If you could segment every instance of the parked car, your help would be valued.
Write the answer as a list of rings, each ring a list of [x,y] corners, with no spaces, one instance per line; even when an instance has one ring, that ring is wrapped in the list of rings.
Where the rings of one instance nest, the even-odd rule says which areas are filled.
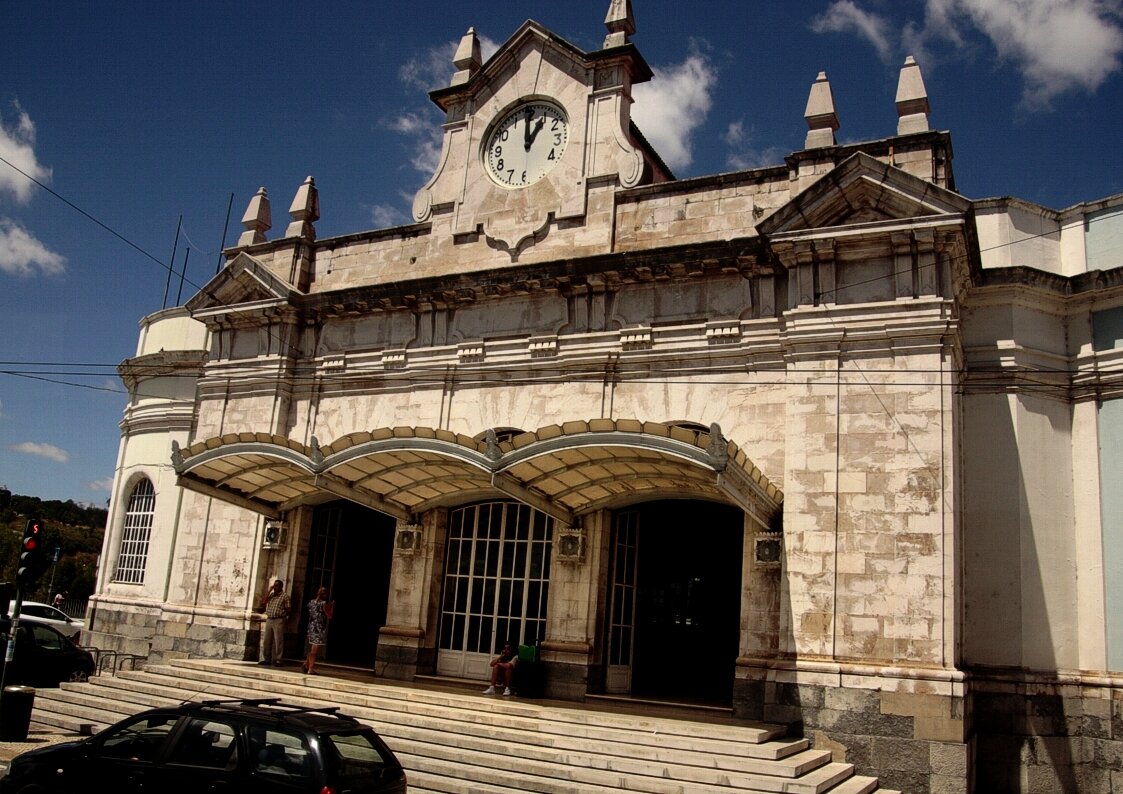
[[[83,620],[71,618],[64,612],[49,604],[24,600],[21,605],[21,617],[31,617],[40,622],[47,623],[54,626],[61,632],[77,642],[81,631],[86,627]]]
[[[62,681],[84,681],[95,672],[95,660],[91,653],[82,649],[52,625],[33,618],[21,616],[17,630],[14,654],[9,667],[0,655],[0,668],[4,668],[4,685],[20,684],[36,687],[57,687]],[[6,650],[11,623],[9,618],[5,617],[0,620],[0,640]]]
[[[92,737],[31,750],[13,758],[6,777],[0,778],[0,794],[89,791],[92,784],[101,789],[128,794],[144,791],[165,794],[195,794],[201,791],[234,791],[261,794],[280,791],[289,794],[404,794],[407,785],[404,771],[391,750],[371,728],[331,707],[315,708],[283,703],[276,699],[187,702],[173,707],[152,709],[122,720]]]

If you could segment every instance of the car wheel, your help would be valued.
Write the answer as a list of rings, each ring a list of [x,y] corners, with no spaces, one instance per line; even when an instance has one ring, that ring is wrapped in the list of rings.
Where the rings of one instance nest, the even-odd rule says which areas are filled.
[[[86,682],[89,678],[89,672],[82,669],[72,670],[68,678],[68,681],[73,682]]]

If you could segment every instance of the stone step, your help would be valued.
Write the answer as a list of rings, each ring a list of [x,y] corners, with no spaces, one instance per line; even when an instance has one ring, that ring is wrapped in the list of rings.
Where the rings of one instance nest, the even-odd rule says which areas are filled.
[[[472,689],[418,687],[390,682],[354,680],[328,675],[308,677],[295,670],[220,660],[178,660],[168,663],[147,665],[36,693],[34,722],[76,733],[83,724],[98,729],[143,709],[190,700],[271,697],[312,705],[331,704],[369,724],[387,739],[406,767],[411,793],[486,794],[517,790],[545,794],[625,794],[700,794],[718,791],[764,794],[891,794],[877,788],[877,779],[854,775],[853,765],[833,762],[829,752],[812,748],[808,740],[786,738],[777,726],[656,714],[637,707],[638,714],[554,701],[484,696]]]

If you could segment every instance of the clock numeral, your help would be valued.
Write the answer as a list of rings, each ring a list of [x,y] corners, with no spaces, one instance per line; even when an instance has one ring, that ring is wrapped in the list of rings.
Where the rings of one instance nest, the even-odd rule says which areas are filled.
[[[559,128],[560,119],[554,117],[551,129],[551,131],[557,131]]]
[[[497,163],[496,164],[496,169],[502,171],[504,168],[504,163],[503,159],[498,159]]]
[[[508,183],[510,183],[513,178],[514,170],[515,169],[511,169],[507,171],[508,177]]]
[[[503,154],[502,146],[496,145],[493,151],[495,158],[502,158]]]
[[[550,161],[556,160],[555,155],[555,149],[551,149],[546,159]]]
[[[554,142],[555,146],[561,145],[562,141],[562,135],[560,132],[554,134]]]
[[[521,178],[521,182],[526,183],[527,181],[527,174],[525,170],[523,170]]]
[[[509,135],[509,128],[505,128],[500,131],[499,136],[499,140],[502,142],[507,142]]]

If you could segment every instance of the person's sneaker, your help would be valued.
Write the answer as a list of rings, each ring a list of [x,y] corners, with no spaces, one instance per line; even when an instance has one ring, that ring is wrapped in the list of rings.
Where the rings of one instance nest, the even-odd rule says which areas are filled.
[[[508,696],[512,695],[512,691],[509,687],[505,688],[505,689],[503,693],[504,696]]]
[[[484,689],[483,694],[487,695],[491,695],[496,694],[496,689],[494,686],[489,686],[485,691]]]

